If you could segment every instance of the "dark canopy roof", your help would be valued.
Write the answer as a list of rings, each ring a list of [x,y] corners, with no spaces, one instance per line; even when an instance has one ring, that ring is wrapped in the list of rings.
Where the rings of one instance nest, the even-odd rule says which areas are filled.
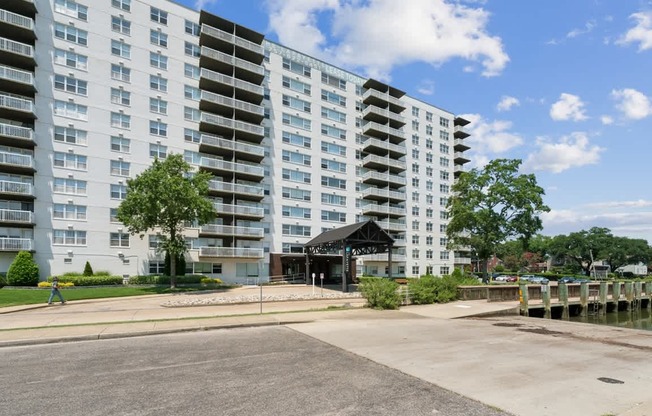
[[[333,253],[341,250],[345,246],[350,246],[352,255],[374,254],[387,252],[392,246],[394,242],[393,238],[377,224],[372,220],[357,223],[324,232],[312,239],[304,245],[304,249],[307,254],[322,254]]]

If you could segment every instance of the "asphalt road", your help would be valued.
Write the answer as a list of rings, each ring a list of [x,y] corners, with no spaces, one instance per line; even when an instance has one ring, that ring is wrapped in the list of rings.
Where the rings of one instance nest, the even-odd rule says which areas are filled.
[[[0,414],[5,415],[194,415],[409,415],[484,416],[507,414],[460,395],[332,346],[286,327],[269,327],[232,329],[86,342],[4,348],[0,357]]]

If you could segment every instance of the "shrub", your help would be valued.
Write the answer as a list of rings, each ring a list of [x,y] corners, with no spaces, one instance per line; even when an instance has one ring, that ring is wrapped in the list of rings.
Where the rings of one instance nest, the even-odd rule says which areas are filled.
[[[31,253],[24,251],[20,251],[16,256],[10,266],[7,273],[7,281],[9,285],[18,286],[36,286],[39,280],[39,269],[37,264],[33,261]]]
[[[93,275],[98,276],[109,276],[112,274],[108,271],[97,271],[93,273],[95,274]]]
[[[163,275],[148,275],[146,276],[131,276],[129,280],[129,284],[154,285],[170,285],[170,277]],[[202,284],[202,278],[208,278],[203,275],[187,275],[185,276],[177,276],[177,284]]]
[[[59,277],[59,282],[62,287],[66,284],[73,286],[95,286],[118,285],[122,285],[123,280],[122,276],[85,276],[77,274],[65,274]],[[48,277],[47,281],[52,282],[52,277]]]
[[[411,303],[416,304],[431,304],[435,302],[436,296],[437,284],[436,280],[440,279],[430,275],[425,275],[418,279],[409,279],[408,284],[409,295]]]
[[[93,274],[93,270],[89,262],[90,261],[86,261],[83,273],[84,276],[92,276]]]
[[[184,254],[182,254],[177,257],[176,261],[175,268],[177,279],[177,283],[179,283],[179,277],[185,275],[185,269],[186,263]],[[170,274],[170,256],[166,251],[164,261],[164,275],[169,276]]]
[[[202,277],[200,281],[202,283],[200,284],[215,285],[219,285],[223,284],[222,280],[218,278],[216,278]]]
[[[6,282],[6,276],[2,274],[0,274],[0,288],[5,287],[7,283]]]
[[[448,275],[438,279],[436,289],[435,302],[440,303],[445,303],[457,300],[458,295],[457,286],[464,284],[465,277],[461,278],[453,275]]]
[[[399,285],[392,280],[383,278],[373,277],[362,277],[359,288],[363,296],[367,301],[370,307],[376,309],[398,309],[401,303],[401,298],[398,289]]]

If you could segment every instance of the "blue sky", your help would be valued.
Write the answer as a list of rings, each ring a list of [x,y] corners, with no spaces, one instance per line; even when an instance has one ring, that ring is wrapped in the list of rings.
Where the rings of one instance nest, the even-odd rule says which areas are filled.
[[[470,119],[470,167],[479,167],[494,158],[522,158],[522,172],[536,174],[538,182],[547,191],[544,200],[552,210],[543,216],[545,235],[566,234],[595,226],[607,227],[616,235],[652,240],[652,168],[650,159],[652,122],[652,1],[574,0],[521,1],[468,0],[180,0],[191,8],[202,8],[265,34],[267,38],[363,75],[384,80],[413,96]]]

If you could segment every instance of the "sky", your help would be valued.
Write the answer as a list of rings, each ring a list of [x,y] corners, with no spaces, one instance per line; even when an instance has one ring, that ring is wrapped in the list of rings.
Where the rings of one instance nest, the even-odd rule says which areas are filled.
[[[495,0],[179,0],[190,8],[204,9],[264,34],[269,39],[361,75],[385,81],[415,97],[470,120],[467,154],[472,161],[465,168],[482,168],[490,159],[503,158],[522,160],[521,173],[535,174],[539,185],[545,190],[544,201],[552,210],[542,215],[544,235],[551,236],[606,226],[614,235],[646,239],[652,245],[652,0],[549,0],[543,1]]]

